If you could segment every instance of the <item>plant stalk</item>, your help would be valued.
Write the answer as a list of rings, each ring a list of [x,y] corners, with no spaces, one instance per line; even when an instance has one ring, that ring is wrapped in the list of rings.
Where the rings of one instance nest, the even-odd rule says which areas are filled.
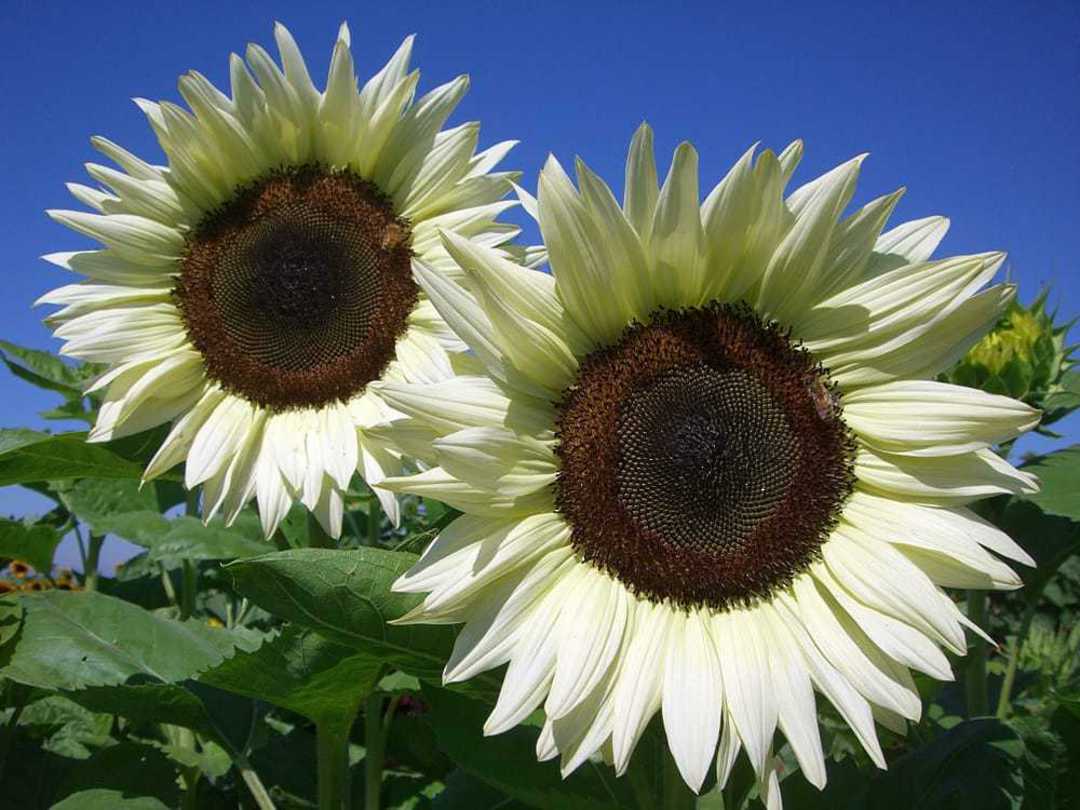
[[[369,507],[367,523],[367,537],[366,541],[369,546],[377,546],[380,537],[381,531],[382,507],[376,495],[372,492],[369,502]]]
[[[98,535],[91,533],[89,537],[89,545],[86,554],[84,568],[84,579],[83,586],[85,590],[92,591],[97,590],[99,578],[98,568],[101,550],[105,539],[104,535]]]
[[[1008,662],[998,701],[996,713],[998,718],[1004,719],[1011,713],[1011,692],[1015,682],[1019,656],[1021,652],[1031,627],[1036,610],[1037,599],[1030,599],[1022,618],[1022,622],[1016,638],[1010,649]]]
[[[183,559],[181,566],[181,591],[179,597],[179,610],[181,619],[185,620],[194,615],[196,596],[198,589],[198,571],[193,560]],[[185,515],[192,517],[198,516],[198,491],[193,489],[187,491],[185,499]]]
[[[382,779],[386,741],[382,710],[382,695],[377,691],[373,691],[365,700],[365,801],[364,810],[380,810]]]
[[[975,637],[971,648],[968,652],[968,659],[965,674],[966,709],[969,718],[983,716],[988,713],[987,667],[987,644],[981,637]],[[985,591],[970,589],[967,593],[967,608],[968,618],[980,627],[985,627],[987,616],[987,595]]]
[[[309,511],[308,514],[308,542],[310,547],[315,548],[336,548],[336,542],[325,531],[315,515]]]
[[[670,752],[665,749],[662,779],[662,793],[663,799],[661,807],[665,810],[693,810],[696,806],[696,796],[685,783]]]
[[[325,722],[317,725],[318,810],[347,810],[349,803],[347,749],[349,725],[335,722]]]
[[[265,786],[245,757],[237,762],[238,771],[248,788],[259,810],[277,810],[275,805]]]

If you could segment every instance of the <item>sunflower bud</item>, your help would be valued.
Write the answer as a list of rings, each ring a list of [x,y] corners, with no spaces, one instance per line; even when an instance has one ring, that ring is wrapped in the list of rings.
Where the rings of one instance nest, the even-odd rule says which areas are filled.
[[[1049,290],[1045,288],[1030,306],[1026,307],[1014,301],[1002,316],[995,328],[973,347],[961,361],[942,377],[947,381],[1015,398],[1044,411],[1042,427],[1057,420],[1080,405],[1080,378],[1075,372],[1068,374],[1075,364],[1070,356],[1074,347],[1066,345],[1067,334],[1073,322],[1055,323],[1053,312],[1048,313],[1045,308]]]

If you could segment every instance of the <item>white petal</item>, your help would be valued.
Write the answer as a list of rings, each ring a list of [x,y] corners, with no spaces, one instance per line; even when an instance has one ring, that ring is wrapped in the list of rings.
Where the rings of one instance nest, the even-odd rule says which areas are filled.
[[[857,452],[855,460],[855,473],[862,487],[929,503],[956,504],[997,494],[1011,494],[1032,493],[1038,490],[1037,480],[1031,475],[1014,467],[989,450],[981,450],[954,456],[930,457],[904,456],[872,450],[864,447]]]
[[[407,415],[417,418],[438,430],[448,433],[471,427],[504,427],[523,434],[538,436],[551,429],[554,421],[549,409],[526,398],[516,397],[512,399],[494,382],[484,377],[461,376],[447,381],[427,385],[385,384],[378,386],[379,395],[392,407]]]
[[[511,496],[524,495],[550,485],[557,474],[557,462],[550,445],[528,436],[517,434],[502,428],[481,427],[465,429],[436,440],[433,446],[436,460],[448,473],[461,480]]]
[[[723,709],[723,692],[720,667],[716,650],[705,620],[698,611],[691,611],[684,617],[677,617],[677,629],[666,658],[662,702],[663,722],[671,753],[684,780],[696,792],[700,791],[716,749]]]
[[[631,623],[626,630],[629,644],[623,655],[624,659],[615,692],[612,740],[615,770],[618,776],[625,772],[634,749],[649,721],[660,706],[663,681],[663,668],[675,613],[667,606],[637,603]]]
[[[652,131],[647,123],[642,123],[633,137],[629,150],[625,173],[623,209],[627,219],[636,230],[642,242],[648,243],[655,210],[659,196],[658,177],[655,162]]]
[[[711,627],[713,633],[723,679],[725,705],[730,711],[736,729],[755,771],[760,775],[766,768],[771,743],[778,719],[776,702],[767,685],[769,669],[767,643],[759,624],[760,620],[753,609],[733,609],[714,617]]]
[[[559,719],[570,712],[606,678],[617,655],[623,647],[624,630],[629,613],[630,596],[621,584],[583,565],[586,572],[581,588],[572,602],[574,609],[565,611],[560,618],[560,641],[555,675],[545,707],[546,714],[553,719]]]
[[[864,441],[881,450],[906,455],[931,456],[950,455],[983,449],[1013,438],[1037,424],[1041,414],[1018,400],[965,387],[933,381],[914,380],[893,382],[865,388],[846,394],[843,399],[844,420]]]

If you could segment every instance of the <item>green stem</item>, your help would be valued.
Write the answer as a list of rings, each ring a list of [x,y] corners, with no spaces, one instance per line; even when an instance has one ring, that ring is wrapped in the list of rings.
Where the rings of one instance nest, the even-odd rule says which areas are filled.
[[[237,760],[237,767],[240,774],[248,788],[259,810],[277,810],[275,805],[265,786],[246,758],[242,757]]]
[[[986,715],[988,711],[988,700],[986,667],[987,663],[987,646],[985,640],[976,636],[969,651],[965,674],[966,704],[968,718]],[[987,616],[987,593],[979,590],[970,590],[967,594],[967,608],[968,618],[980,627],[985,627]]]
[[[102,535],[90,534],[89,541],[89,546],[86,554],[84,568],[84,589],[90,591],[96,590],[98,585],[99,576],[98,567],[101,549],[106,538]]]
[[[181,590],[179,603],[180,617],[182,621],[191,617],[195,610],[195,599],[198,589],[198,571],[193,561],[184,558],[182,565]]]
[[[190,767],[181,769],[181,778],[184,784],[185,788],[182,801],[182,810],[198,810],[199,806],[198,788],[201,774],[199,772],[198,768]]]
[[[379,810],[381,798],[382,776],[386,743],[382,710],[382,695],[377,691],[373,691],[365,701],[365,801],[364,810]]]
[[[318,810],[347,810],[349,801],[347,748],[350,725],[338,722],[325,722],[317,725]]]
[[[335,548],[337,543],[326,533],[315,515],[309,511],[308,514],[308,538],[309,546],[315,548]]]
[[[367,523],[367,545],[377,547],[381,532],[382,509],[381,505],[377,497],[372,492],[369,502],[369,507]]]
[[[693,810],[696,806],[696,796],[685,783],[670,752],[665,749],[662,782],[663,801],[661,807],[665,810]]]
[[[181,591],[179,597],[179,610],[181,619],[188,619],[194,614],[196,596],[198,589],[198,571],[194,561],[184,558],[181,565]],[[186,492],[185,499],[185,514],[190,517],[196,517],[198,512],[198,490],[192,489]]]
[[[1002,719],[1006,718],[1011,711],[1011,693],[1015,680],[1018,664],[1018,659],[1031,627],[1036,610],[1037,600],[1029,597],[1029,601],[1022,619],[1022,623],[1015,640],[1010,649],[1008,662],[997,706],[996,715]]]

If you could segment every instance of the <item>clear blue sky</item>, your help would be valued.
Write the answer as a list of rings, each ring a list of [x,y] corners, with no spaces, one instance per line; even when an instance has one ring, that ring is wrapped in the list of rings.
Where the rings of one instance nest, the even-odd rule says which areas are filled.
[[[1064,315],[1080,315],[1080,266],[1073,252],[1080,226],[1080,8],[1078,2],[864,3],[702,3],[442,2],[437,3],[145,2],[47,3],[7,0],[1,20],[0,96],[6,164],[0,205],[5,237],[5,294],[0,301],[0,337],[35,347],[56,347],[30,302],[68,277],[38,259],[42,253],[82,247],[85,241],[45,218],[44,208],[73,206],[62,183],[86,180],[81,163],[98,158],[87,142],[91,134],[104,134],[146,157],[160,154],[131,96],[178,100],[176,77],[194,67],[224,87],[228,54],[253,40],[271,48],[273,20],[286,22],[306,53],[314,76],[324,75],[340,20],[351,23],[356,61],[366,76],[382,64],[406,33],[419,34],[415,55],[425,89],[467,71],[474,82],[455,120],[481,119],[485,143],[513,137],[522,141],[507,163],[522,168],[529,189],[548,151],[567,162],[577,153],[619,187],[627,142],[641,119],[652,122],[664,166],[678,141],[689,138],[701,153],[702,188],[710,187],[745,148],[756,140],[778,149],[797,136],[807,141],[798,183],[861,151],[870,151],[856,203],[905,185],[909,188],[897,212],[904,219],[946,213],[954,225],[942,249],[950,254],[1005,248],[1025,301],[1048,281]],[[0,426],[39,425],[36,413],[53,399],[5,376],[0,401]],[[0,491],[0,513],[26,511],[35,501],[10,489]]]

